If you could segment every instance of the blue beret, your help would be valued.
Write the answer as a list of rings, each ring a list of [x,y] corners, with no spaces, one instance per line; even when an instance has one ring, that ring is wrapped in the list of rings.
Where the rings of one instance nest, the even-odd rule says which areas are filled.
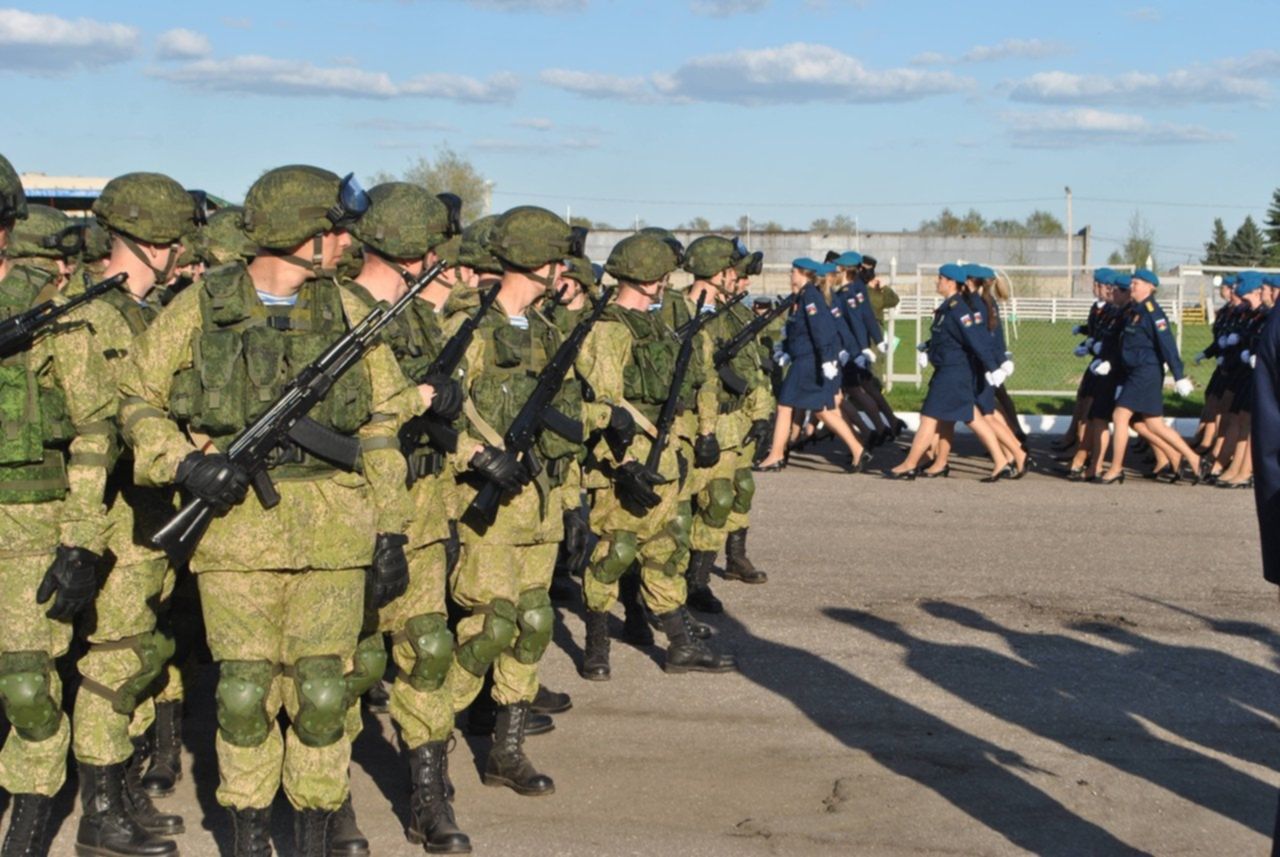
[[[1234,290],[1236,295],[1242,297],[1260,288],[1264,283],[1264,278],[1262,274],[1253,271],[1250,271],[1239,274]]]
[[[973,267],[975,267],[978,273],[976,275],[978,278],[988,280],[997,278],[995,270],[987,266],[979,265]]]
[[[1222,285],[1234,287],[1238,280],[1237,274],[1230,274],[1222,277]]]
[[[968,276],[967,271],[967,267],[952,263],[948,263],[941,266],[939,270],[939,275],[944,278],[958,283],[963,284]]]
[[[855,267],[860,265],[863,260],[862,255],[854,251],[847,251],[834,258],[831,263],[840,267]]]
[[[1133,277],[1129,274],[1112,272],[1110,285],[1114,288],[1118,288],[1126,291],[1130,289]]]
[[[1150,270],[1145,268],[1139,268],[1132,274],[1132,279],[1137,279],[1148,283],[1154,287],[1158,288],[1160,284],[1158,276]]]
[[[836,265],[831,263],[821,263],[817,266],[816,273],[820,276],[825,276],[834,273],[838,270]]]
[[[817,273],[820,263],[808,257],[800,257],[793,260],[792,267],[803,270]]]
[[[1103,267],[1095,270],[1093,276],[1094,281],[1104,285],[1114,285],[1117,274],[1111,268]]]
[[[1263,279],[1263,284],[1272,287],[1280,287],[1280,275],[1277,274],[1265,275]]]

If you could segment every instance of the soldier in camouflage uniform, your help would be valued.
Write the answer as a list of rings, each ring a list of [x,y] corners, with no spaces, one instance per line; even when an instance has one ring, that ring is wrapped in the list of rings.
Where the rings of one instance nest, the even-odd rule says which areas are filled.
[[[384,634],[391,636],[397,673],[390,695],[389,712],[409,753],[412,788],[409,840],[423,844],[430,853],[469,853],[469,838],[457,828],[445,791],[446,748],[455,721],[452,700],[444,680],[453,659],[454,643],[446,617],[446,552],[453,495],[454,455],[433,447],[425,431],[401,431],[401,448],[407,459],[413,510],[406,548],[409,571],[408,591],[378,611],[367,610],[364,638],[357,649],[356,664],[371,683],[380,680],[385,668]],[[451,236],[451,223],[447,206],[421,187],[406,183],[387,183],[370,189],[372,209],[353,229],[353,236],[363,243],[363,266],[357,278],[344,284],[369,307],[390,305],[406,291],[405,275],[415,278],[437,261],[436,248]],[[420,383],[430,415],[450,425],[461,413],[462,389],[457,379],[426,375],[444,340],[432,303],[417,299],[383,333],[407,377]]]
[[[247,192],[243,225],[258,249],[253,261],[217,267],[165,309],[165,319],[138,339],[122,389],[121,425],[134,450],[136,481],[145,485],[176,484],[219,512],[189,563],[197,578],[210,652],[219,665],[217,754],[221,779],[216,798],[232,812],[236,855],[269,854],[270,806],[281,786],[295,810],[295,853],[309,856],[367,850],[350,814],[348,772],[351,744],[343,737],[357,673],[348,677],[367,599],[377,608],[403,593],[409,576],[403,548],[410,513],[405,462],[396,437],[400,425],[423,408],[420,394],[399,369],[389,348],[380,344],[338,382],[309,416],[325,428],[356,441],[360,452],[357,470],[343,470],[298,444],[281,450],[269,471],[281,500],[269,510],[247,493],[248,477],[224,452],[235,437],[279,396],[282,386],[368,311],[355,296],[339,288],[332,278],[338,259],[350,239],[346,230],[368,209],[368,197],[354,181],[314,167],[292,166],[269,170]],[[282,705],[291,721],[284,735],[275,723]]]
[[[442,310],[447,318],[446,332],[451,334],[462,321],[463,314],[470,315],[480,303],[480,291],[494,286],[501,277],[503,271],[501,262],[492,252],[490,240],[498,215],[488,215],[473,222],[464,229],[458,239],[456,262],[452,269],[453,285],[451,292]]]
[[[110,254],[110,241],[105,229],[94,220],[88,220],[83,227],[83,248],[79,258],[96,282],[101,279],[100,275],[105,266],[106,260]]]
[[[100,453],[80,455],[81,464],[96,466],[106,491],[108,532],[106,574],[83,629],[88,648],[77,664],[83,678],[73,713],[73,747],[80,771],[83,812],[77,834],[77,847],[99,855],[151,855],[177,853],[175,843],[159,837],[183,833],[183,818],[158,812],[139,781],[151,751],[147,729],[156,715],[152,695],[174,650],[172,638],[157,628],[157,617],[171,594],[176,579],[164,554],[147,546],[145,538],[173,512],[172,491],[133,485],[131,457],[121,454],[114,423]],[[84,388],[95,395],[94,410],[112,416],[118,401],[118,383],[134,342],[155,317],[158,307],[150,301],[158,284],[171,280],[181,253],[178,240],[193,228],[194,204],[183,188],[167,175],[133,172],[110,181],[94,205],[94,214],[111,236],[112,248],[103,275],[128,274],[124,287],[78,309],[71,317],[77,322],[65,335],[78,353],[93,353],[94,380]]]
[[[486,527],[464,513],[460,521],[461,557],[450,583],[453,600],[468,613],[457,625],[458,650],[448,681],[458,710],[479,694],[485,673],[493,669],[493,700],[498,706],[492,747],[484,771],[485,784],[508,786],[521,795],[547,795],[555,791],[551,778],[538,772],[522,750],[531,704],[538,690],[537,664],[551,641],[554,619],[548,592],[559,543],[563,538],[564,493],[578,490],[566,482],[585,433],[607,424],[610,410],[581,402],[580,388],[570,378],[553,404],[569,423],[579,425],[573,438],[548,429],[540,433],[534,453],[542,467],[534,474],[503,447],[503,435],[535,386],[537,374],[559,346],[563,335],[535,306],[553,286],[573,243],[571,227],[553,213],[535,207],[521,207],[503,214],[494,225],[490,246],[504,267],[495,308],[485,315],[467,353],[467,433],[458,448],[474,450],[469,463],[475,482],[492,481],[506,496],[492,525]]]
[[[755,392],[764,387],[757,359],[750,348],[743,348],[720,375],[709,361],[703,387],[713,392],[718,416],[714,435],[719,459],[710,456],[704,441],[696,441],[693,451],[695,467],[709,470],[695,498],[688,577],[688,607],[705,613],[721,613],[724,607],[710,589],[710,572],[720,548],[726,548],[726,578],[761,584],[768,578],[745,559],[746,518],[755,489],[749,464],[756,445],[769,435],[770,399]],[[740,290],[736,266],[744,254],[736,243],[720,236],[703,236],[690,244],[682,267],[695,277],[686,297],[696,305],[701,302],[704,312],[714,312]],[[704,330],[713,343],[727,341],[751,320],[751,311],[740,303],[719,314]],[[724,382],[726,376],[741,386],[735,390]],[[705,403],[700,394],[699,408]]]
[[[686,483],[674,435],[661,451],[656,473],[646,465],[657,430],[655,423],[668,396],[679,343],[659,313],[649,311],[680,261],[674,246],[655,234],[639,234],[626,238],[612,250],[604,269],[620,283],[619,296],[586,340],[578,362],[579,370],[594,392],[596,402],[631,414],[633,429],[609,432],[593,447],[600,471],[608,477],[610,487],[596,491],[590,529],[601,537],[584,578],[584,599],[588,610],[584,677],[595,679],[609,678],[607,616],[618,595],[620,578],[638,562],[642,595],[670,639],[665,668],[670,672],[699,671],[721,672],[735,668],[732,658],[716,654],[692,633],[691,622],[684,605],[687,593],[685,577],[692,512],[682,483]],[[682,401],[693,401],[692,381],[688,379],[679,394]],[[713,418],[699,427],[714,433]],[[622,429],[623,422],[608,424]]]
[[[207,268],[212,268],[238,261],[247,262],[254,257],[256,249],[242,227],[243,208],[236,206],[226,206],[210,215],[207,223],[201,231],[203,259]]]
[[[43,840],[53,797],[64,783],[70,735],[70,721],[60,709],[61,685],[52,661],[68,651],[74,616],[90,605],[98,584],[98,564],[105,549],[103,490],[105,468],[101,458],[109,447],[111,413],[96,406],[95,354],[58,346],[60,326],[41,335],[29,350],[0,356],[0,503],[4,508],[0,537],[0,700],[12,728],[0,753],[0,787],[13,796],[9,828],[1,851],[6,855],[38,855],[46,852]],[[0,317],[9,317],[32,306],[43,289],[56,290],[56,275],[45,268],[16,264],[5,255],[16,224],[27,218],[27,205],[18,177],[9,162],[0,155]]]
[[[10,238],[6,255],[15,264],[24,268],[40,270],[51,276],[43,291],[43,297],[48,297],[67,286],[78,262],[77,256],[83,247],[83,232],[66,214],[49,206],[28,204],[28,218],[17,223]]]

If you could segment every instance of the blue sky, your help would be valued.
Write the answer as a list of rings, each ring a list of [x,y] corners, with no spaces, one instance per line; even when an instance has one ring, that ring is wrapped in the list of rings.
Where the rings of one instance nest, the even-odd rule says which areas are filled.
[[[1030,3],[983,0],[967,4],[877,0],[282,0],[110,4],[46,0],[36,5],[0,8],[0,82],[8,115],[0,148],[20,171],[107,176],[138,169],[163,170],[186,184],[236,199],[264,168],[304,161],[363,176],[402,167],[448,143],[495,183],[494,207],[533,203],[622,225],[638,216],[651,224],[673,225],[701,215],[718,225],[744,215],[803,228],[814,218],[848,214],[866,231],[910,229],[942,207],[977,208],[988,217],[1022,217],[1039,206],[1064,218],[1064,185],[1075,191],[1074,226],[1092,225],[1101,254],[1124,238],[1135,209],[1154,229],[1162,265],[1195,256],[1218,215],[1233,229],[1249,213],[1260,219],[1280,178],[1276,97],[1280,79],[1280,4],[1273,2]]]

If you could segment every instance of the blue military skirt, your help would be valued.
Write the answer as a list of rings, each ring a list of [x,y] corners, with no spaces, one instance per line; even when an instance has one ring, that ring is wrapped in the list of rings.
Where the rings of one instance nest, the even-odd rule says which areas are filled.
[[[829,381],[823,377],[817,361],[817,355],[810,353],[795,358],[789,367],[778,394],[778,404],[801,410],[821,411],[834,407],[835,395],[839,387],[840,380],[838,374],[836,379]]]
[[[994,387],[989,384],[981,371],[976,368],[973,372],[975,387],[975,403],[981,414],[985,416],[993,414],[996,409],[996,392]]]
[[[922,415],[946,422],[969,422],[973,420],[975,401],[975,389],[972,369],[967,363],[937,367],[931,377],[926,397],[921,411]]]
[[[1099,376],[1089,372],[1090,377],[1095,378],[1092,390],[1092,400],[1087,419],[1109,421],[1116,405],[1116,390],[1118,383],[1114,372],[1106,376]]]
[[[1125,377],[1119,383],[1124,387],[1116,398],[1115,406],[1127,408],[1137,414],[1148,416],[1161,416],[1163,412],[1163,366],[1145,365],[1127,370]]]

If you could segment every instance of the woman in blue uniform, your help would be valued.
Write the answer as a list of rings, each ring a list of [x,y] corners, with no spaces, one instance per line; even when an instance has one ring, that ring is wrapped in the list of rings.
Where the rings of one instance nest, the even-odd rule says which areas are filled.
[[[1175,379],[1175,390],[1179,396],[1188,396],[1193,389],[1191,381],[1186,375],[1167,318],[1152,296],[1160,283],[1155,272],[1139,268],[1132,276],[1130,292],[1132,300],[1127,309],[1125,323],[1121,336],[1121,357],[1124,373],[1117,389],[1113,421],[1112,455],[1108,471],[1096,484],[1115,484],[1124,482],[1123,467],[1131,423],[1140,423],[1154,436],[1173,449],[1182,462],[1190,464],[1192,481],[1199,481],[1201,459],[1179,434],[1163,422],[1163,386],[1164,368],[1167,364]]]
[[[1241,300],[1242,314],[1247,321],[1241,330],[1237,344],[1224,350],[1222,367],[1229,373],[1230,404],[1222,418],[1222,440],[1220,452],[1206,458],[1214,463],[1205,465],[1215,485],[1225,488],[1252,488],[1252,468],[1250,458],[1250,433],[1253,392],[1254,356],[1273,301],[1273,289],[1265,283],[1263,275],[1251,271],[1240,274],[1235,290]]]
[[[937,292],[944,300],[935,311],[926,350],[921,361],[933,365],[934,369],[921,413],[921,422],[906,459],[896,467],[885,471],[887,477],[897,479],[914,479],[923,456],[937,435],[940,423],[962,422],[968,425],[993,458],[994,470],[984,481],[993,481],[1015,474],[994,433],[978,411],[976,404],[975,367],[998,382],[1004,380],[998,363],[993,362],[990,348],[974,328],[974,319],[959,293],[966,276],[963,266],[948,264],[941,267],[937,281]],[[940,475],[926,470],[924,475]]]
[[[1236,293],[1238,278],[1235,274],[1222,277],[1214,277],[1225,303],[1216,311],[1212,328],[1212,342],[1194,357],[1194,364],[1199,365],[1207,358],[1215,358],[1217,364],[1204,392],[1204,404],[1199,425],[1193,440],[1198,452],[1202,454],[1212,451],[1220,432],[1222,416],[1225,410],[1224,397],[1227,391],[1228,373],[1224,369],[1221,354],[1237,324],[1236,314],[1239,310],[1242,302]]]
[[[794,260],[791,271],[791,289],[798,297],[785,325],[783,347],[774,354],[775,362],[788,369],[778,393],[778,410],[770,453],[755,469],[764,472],[780,470],[784,465],[784,457],[793,414],[811,410],[846,446],[852,457],[851,471],[858,472],[865,464],[864,450],[835,406],[840,380],[839,355],[841,348],[836,322],[814,281],[826,266],[806,257]]]
[[[1115,405],[1116,390],[1123,371],[1120,353],[1120,336],[1124,326],[1125,308],[1129,301],[1130,276],[1099,268],[1095,281],[1106,304],[1091,315],[1086,352],[1093,356],[1086,372],[1089,393],[1085,406],[1086,421],[1082,441],[1071,462],[1067,477],[1070,481],[1084,481],[1100,477],[1111,445],[1110,424]]]

